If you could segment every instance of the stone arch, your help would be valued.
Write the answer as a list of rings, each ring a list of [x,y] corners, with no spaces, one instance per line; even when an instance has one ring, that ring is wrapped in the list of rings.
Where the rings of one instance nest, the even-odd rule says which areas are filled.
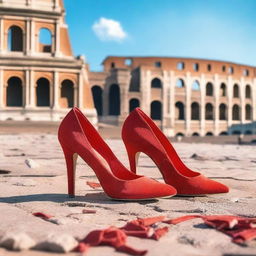
[[[70,108],[74,107],[74,85],[73,81],[69,80],[70,79],[66,79],[62,81],[61,86],[61,93],[62,107],[66,108]]]
[[[223,132],[220,132],[219,136],[227,136],[229,134],[225,131],[221,131]]]
[[[198,132],[194,132],[192,135],[194,137],[196,137],[200,136]]]
[[[176,110],[175,113],[176,120],[184,120],[185,118],[184,108],[185,110],[184,105],[183,103],[179,101],[180,102],[176,102],[175,107]]]
[[[205,107],[205,119],[208,120],[212,120],[214,119],[214,115],[213,106],[211,103],[207,103]]]
[[[120,115],[120,89],[118,84],[113,84],[110,86],[109,93],[109,115],[117,116]]]
[[[132,98],[131,100],[130,98],[129,105],[129,112],[132,112],[135,108],[140,107],[140,101],[136,98]]]
[[[179,78],[180,79],[177,79],[176,83],[176,87],[179,88],[185,88],[185,83],[183,79]]]
[[[233,89],[233,98],[239,98],[239,88],[238,84],[234,84]]]
[[[192,91],[200,91],[200,84],[196,79],[192,84]]]
[[[245,119],[248,120],[252,120],[252,109],[251,105],[247,104],[246,103],[245,110]]]
[[[10,51],[19,52],[23,52],[23,47],[24,49],[23,42],[23,30],[19,26],[13,25],[8,30],[8,50]]]
[[[232,120],[240,120],[240,108],[236,103],[234,106],[233,104],[232,111]]]
[[[250,85],[246,85],[245,92],[245,98],[250,99],[251,99],[251,89]]]
[[[191,120],[200,120],[200,108],[198,103],[197,102],[193,102],[191,105]]]
[[[224,97],[227,96],[227,87],[225,83],[221,83],[220,90],[220,96]]]
[[[213,84],[210,82],[209,81],[206,85],[206,96],[213,96]]]
[[[184,133],[180,132],[179,132],[174,136],[178,137],[179,136],[184,137],[185,136]]]
[[[219,105],[219,120],[227,120],[227,108],[226,104],[223,103]]]
[[[103,102],[102,97],[103,91],[101,87],[97,85],[95,85],[91,87],[92,96],[93,96],[94,105],[96,109],[98,115],[101,116],[102,116],[103,105],[102,100]]]
[[[204,135],[207,136],[213,136],[213,133],[212,132],[208,132]]]
[[[43,27],[39,29],[38,45],[39,43],[38,50],[39,52],[50,53],[52,50],[52,33],[50,29]]]
[[[41,106],[49,107],[50,105],[50,83],[48,79],[44,78],[39,78],[36,83],[36,105],[40,107]]]
[[[151,88],[162,88],[162,81],[158,78],[154,78],[153,80],[152,78],[151,84]]]
[[[10,77],[7,82],[6,99],[6,105],[9,107],[22,107],[23,105],[23,91],[22,80],[18,77]]]
[[[162,103],[159,101],[152,101],[151,104],[151,109],[150,114],[151,112],[151,118],[154,120],[162,120]]]

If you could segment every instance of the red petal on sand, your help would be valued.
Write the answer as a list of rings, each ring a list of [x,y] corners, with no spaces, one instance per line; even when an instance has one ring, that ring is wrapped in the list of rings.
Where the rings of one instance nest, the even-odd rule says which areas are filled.
[[[83,214],[95,214],[96,212],[96,210],[84,209],[82,211]]]
[[[79,243],[83,243],[88,246],[109,245],[113,247],[117,250],[120,251],[125,252],[132,255],[144,255],[147,251],[144,250],[140,251],[126,245],[127,236],[126,235],[122,230],[115,227],[110,227],[110,228],[103,230],[96,230],[91,232],[87,235],[85,239],[84,239]]]
[[[186,221],[196,218],[200,218],[203,216],[197,215],[186,215],[188,216],[184,216],[173,219],[167,220],[162,222],[169,224],[171,224],[175,225],[180,223]]]
[[[255,239],[256,239],[256,228],[250,228],[252,229],[248,229],[232,234],[234,235],[230,235],[234,238],[233,239],[232,241],[236,243],[243,243],[247,241],[249,241]]]
[[[101,187],[100,183],[92,182],[87,181],[86,184],[89,186],[94,189],[99,188]]]
[[[87,252],[90,247],[90,246],[84,243],[79,243],[78,246],[73,250],[76,252],[78,252],[82,253]]]
[[[53,216],[40,212],[35,212],[37,213],[33,213],[34,216],[47,220],[53,217]]]
[[[142,218],[138,218],[138,219],[134,221],[138,221],[141,225],[146,226],[150,226],[156,223],[161,222],[165,219],[165,216],[158,216],[156,217]]]
[[[156,229],[151,237],[152,239],[157,240],[158,240],[163,236],[169,231],[168,227],[164,227],[162,228]]]

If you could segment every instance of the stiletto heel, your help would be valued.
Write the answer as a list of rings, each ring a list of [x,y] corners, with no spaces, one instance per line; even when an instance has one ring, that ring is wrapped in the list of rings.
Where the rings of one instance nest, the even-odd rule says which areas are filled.
[[[136,152],[142,152],[148,155],[155,163],[161,172],[166,183],[175,187],[178,195],[200,195],[205,194],[226,193],[229,191],[228,187],[218,182],[212,180],[197,172],[191,170],[182,162],[177,153],[170,142],[162,132],[156,125],[153,120],[144,113],[140,108],[137,108],[132,111],[123,124],[122,133],[122,138],[126,147],[129,158],[131,170],[136,174],[136,162],[135,158]]]
[[[143,176],[136,175],[132,172],[128,171],[116,157],[108,146],[103,140],[97,131],[93,126],[78,108],[73,108],[61,122],[58,132],[58,138],[64,152],[67,167],[68,181],[68,194],[73,197],[75,194],[75,175],[76,159],[78,155],[93,169],[104,191],[110,198],[118,200],[147,200],[155,198],[170,197],[176,194],[176,189],[169,185],[161,183]]]
[[[67,169],[67,174],[68,190],[68,194],[71,198],[75,197],[75,183],[76,167],[77,159],[78,155],[77,154],[73,152],[68,150],[68,149],[63,147],[63,151],[65,158]]]
[[[137,165],[140,152],[137,152],[137,150],[134,150],[133,147],[128,144],[125,145],[127,152],[130,166],[130,170],[134,173],[136,174],[136,169]]]

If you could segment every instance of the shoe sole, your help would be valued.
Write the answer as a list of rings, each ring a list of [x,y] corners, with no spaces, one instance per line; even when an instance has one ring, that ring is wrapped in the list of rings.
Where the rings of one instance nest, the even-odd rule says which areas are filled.
[[[113,198],[108,196],[106,196],[112,200],[117,201],[128,201],[132,202],[137,201],[149,201],[161,199],[165,199],[170,198],[176,196],[174,195],[169,195],[171,196],[159,197],[148,198],[142,199],[125,199]]]

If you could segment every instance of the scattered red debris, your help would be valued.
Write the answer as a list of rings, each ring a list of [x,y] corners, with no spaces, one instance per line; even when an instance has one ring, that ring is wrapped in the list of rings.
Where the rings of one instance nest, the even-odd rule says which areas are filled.
[[[86,184],[89,186],[94,189],[99,188],[101,187],[100,183],[92,182],[87,181]]]
[[[125,232],[118,228],[114,227],[110,227],[110,228],[103,230],[98,230],[92,231],[81,241],[80,241],[79,245],[75,250],[79,252],[83,252],[87,250],[90,246],[107,245],[109,245],[113,247],[118,251],[124,252],[133,255],[145,255],[147,252],[147,250],[138,250],[126,245],[127,236],[126,236]]]
[[[45,220],[48,220],[54,216],[52,216],[41,212],[37,212],[32,214],[35,216],[41,218]]]
[[[83,209],[82,212],[84,214],[95,214],[96,212],[96,210],[87,209]]]
[[[184,216],[177,218],[165,221],[163,222],[165,223],[172,224],[176,224],[192,219],[197,218],[201,218],[204,222],[207,225],[214,228],[219,231],[224,233],[232,237],[234,243],[243,244],[248,241],[255,239],[256,239],[256,218],[238,217],[239,216],[223,215],[202,216],[198,215],[187,215],[189,216]]]

